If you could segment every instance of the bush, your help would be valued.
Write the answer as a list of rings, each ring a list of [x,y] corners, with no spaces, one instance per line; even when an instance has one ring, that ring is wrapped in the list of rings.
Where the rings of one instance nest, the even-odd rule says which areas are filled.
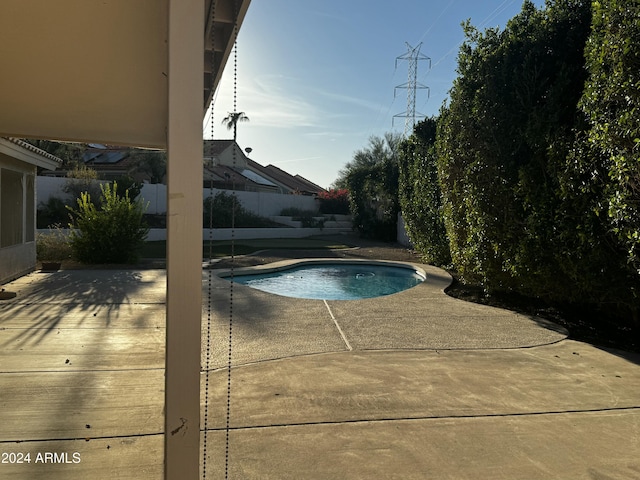
[[[96,264],[101,263],[134,263],[138,260],[140,251],[148,232],[148,228],[143,221],[143,216],[146,206],[138,202],[133,202],[126,191],[124,197],[117,194],[117,185],[106,184],[101,186],[100,208],[95,206],[89,193],[83,192],[77,202],[78,209],[69,208],[72,215],[72,229],[69,239],[74,257],[81,262]]]
[[[58,197],[50,197],[46,202],[42,202],[38,205],[36,225],[40,229],[49,228],[58,225],[66,225],[69,221],[69,213],[66,202]]]
[[[640,5],[636,2],[611,0],[593,3],[593,26],[585,51],[588,76],[580,103],[580,107],[587,123],[584,133],[578,137],[563,169],[559,172],[565,209],[564,221],[576,233],[566,247],[561,258],[566,274],[581,291],[583,297],[607,310],[640,323],[640,162],[637,154],[640,143],[640,77],[638,68],[640,56],[637,46],[640,41]]]
[[[349,205],[349,193],[347,189],[331,189],[326,192],[321,192],[316,196],[320,201],[319,209],[320,213],[327,214],[350,214]]]
[[[203,211],[203,226],[206,228],[254,228],[277,227],[282,226],[266,218],[258,215],[246,210],[235,196],[223,192],[219,192],[213,197],[209,196],[204,200]]]
[[[61,261],[71,258],[72,251],[68,236],[61,230],[59,225],[52,225],[48,234],[42,233],[38,233],[36,239],[36,249],[37,259],[41,261]]]
[[[100,194],[100,190],[97,171],[85,166],[81,166],[70,170],[67,174],[67,179],[62,189],[63,191],[69,195],[74,203],[78,200],[83,192],[88,192],[93,198],[99,198]]]
[[[143,186],[143,182],[137,182],[135,179],[128,175],[124,175],[119,177],[111,183],[113,184],[113,188],[115,188],[119,196],[124,197],[127,191],[131,200],[136,200],[140,194]]]
[[[300,221],[303,228],[323,228],[325,220],[324,218],[320,219],[315,217],[318,217],[318,213],[311,210],[304,210],[294,207],[290,207],[283,209],[280,213],[281,216],[287,216],[291,217],[295,221]]]
[[[354,228],[358,230],[362,237],[375,239],[388,242],[396,241],[397,235],[397,215],[399,211],[398,192],[398,183],[399,173],[397,161],[395,157],[373,165],[352,170],[347,176],[346,181],[350,195],[350,209]]]
[[[589,141],[597,153],[594,163],[598,166],[597,180],[604,188],[603,208],[607,209],[605,217],[609,228],[620,247],[626,250],[626,263],[640,275],[640,159],[638,154],[640,147],[640,52],[637,47],[640,41],[640,3],[620,0],[611,0],[606,2],[594,2],[594,21],[593,30],[586,49],[586,57],[589,76],[581,103],[582,109],[590,121]],[[635,293],[640,297],[640,290]]]
[[[524,1],[521,13],[509,21],[505,30],[489,29],[482,34],[468,24],[465,28],[467,39],[459,53],[458,77],[454,82],[449,106],[441,112],[437,143],[439,181],[443,194],[443,210],[453,263],[464,280],[481,283],[487,291],[515,291],[530,296],[572,295],[575,290],[558,272],[557,252],[566,250],[561,240],[569,225],[563,217],[558,172],[564,165],[576,132],[582,128],[577,107],[586,76],[584,65],[584,47],[590,31],[591,3],[574,0],[550,1],[539,11],[531,1]]]
[[[282,209],[279,216],[298,217],[304,215],[305,211],[299,208],[295,207],[289,207]]]
[[[427,263],[444,266],[448,266],[451,262],[448,239],[443,221],[441,191],[438,181],[435,148],[437,119],[427,118],[417,125],[412,136],[402,144],[399,165],[400,170],[399,191],[400,204],[408,235],[414,247],[424,258]]]

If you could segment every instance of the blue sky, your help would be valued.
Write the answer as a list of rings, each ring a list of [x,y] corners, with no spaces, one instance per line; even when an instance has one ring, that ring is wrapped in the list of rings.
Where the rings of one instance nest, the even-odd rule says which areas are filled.
[[[367,146],[369,137],[391,131],[404,132],[404,119],[398,118],[392,123],[393,116],[407,110],[407,91],[393,88],[408,81],[407,61],[399,61],[396,68],[396,57],[407,52],[406,42],[414,46],[422,42],[421,53],[431,58],[431,70],[428,61],[418,62],[418,80],[430,90],[417,90],[416,111],[429,116],[437,114],[454,80],[458,48],[464,38],[460,24],[467,18],[478,28],[501,27],[521,10],[521,0],[252,0],[238,38],[237,77],[237,111],[245,112],[251,121],[238,125],[238,142],[241,148],[252,147],[250,157],[263,165],[272,164],[294,174],[299,174],[324,187],[329,187],[345,164],[351,160],[355,151]],[[204,138],[230,138],[230,133],[220,123],[229,111],[233,111],[233,58],[230,58],[216,96],[213,120],[208,116],[204,126]],[[534,0],[535,5],[543,6],[544,0]]]

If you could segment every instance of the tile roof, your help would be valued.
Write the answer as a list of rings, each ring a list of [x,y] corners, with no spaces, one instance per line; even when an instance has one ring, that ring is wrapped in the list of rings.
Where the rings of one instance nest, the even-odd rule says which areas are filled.
[[[301,193],[312,194],[318,193],[325,190],[302,177],[297,178],[289,174],[283,170],[271,164],[266,167],[264,167],[265,171],[270,177],[294,191]]]
[[[298,174],[297,174],[293,177],[295,178],[299,181],[305,184],[307,184],[309,189],[313,191],[320,192],[325,191],[325,189]]]
[[[235,142],[232,140],[204,140],[204,156],[208,157],[221,154]]]
[[[275,185],[256,182],[239,171],[235,170],[231,167],[223,165],[206,166],[204,178],[205,188],[209,186],[209,182],[213,179],[213,188],[219,188],[241,190],[251,190],[253,191],[266,190],[276,189]]]
[[[11,137],[3,137],[12,143],[43,157],[53,161],[59,164],[62,164],[62,160],[59,158],[49,153],[34,146],[29,143],[17,138]]]

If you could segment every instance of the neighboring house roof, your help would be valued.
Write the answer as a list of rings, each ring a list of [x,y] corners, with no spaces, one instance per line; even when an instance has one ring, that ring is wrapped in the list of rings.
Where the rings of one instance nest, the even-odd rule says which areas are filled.
[[[271,181],[257,173],[249,169],[245,169],[241,171],[242,175],[246,177],[259,184],[269,186],[277,187],[277,185]]]
[[[204,156],[207,157],[218,156],[233,144],[235,142],[232,140],[204,140]]]
[[[247,168],[265,178],[279,186],[284,190],[288,190],[287,186],[278,181],[277,179],[270,176],[269,170],[252,159],[247,159]]]
[[[205,188],[210,186],[221,189],[230,189],[252,191],[269,191],[274,192],[277,188],[274,184],[254,181],[250,176],[245,175],[246,170],[242,171],[235,169],[225,165],[205,166],[204,176]],[[212,180],[213,185],[209,185]]]
[[[293,176],[281,169],[272,165],[265,167],[254,161],[248,158],[247,163],[248,168],[274,183],[287,191],[308,194],[316,194],[326,190],[319,186],[299,175]]]
[[[308,186],[309,191],[314,191],[317,193],[326,191],[324,188],[312,182],[298,174],[297,174],[293,177],[295,178],[299,181]]]
[[[325,191],[323,188],[299,175],[292,175],[285,171],[272,165],[265,167],[253,160],[247,157],[237,144],[232,140],[224,139],[226,140],[205,140],[204,151],[204,157],[217,159],[217,164],[225,163],[230,166],[229,157],[231,150],[235,144],[237,155],[242,155],[237,160],[238,165],[246,163],[246,169],[240,166],[235,170],[252,182],[264,186],[277,188],[286,193],[294,192],[298,193],[311,195]]]
[[[0,140],[0,152],[26,162],[46,169],[53,170],[63,164],[61,159],[20,139],[11,137],[2,137]]]
[[[269,177],[286,186],[292,191],[303,194],[316,194],[326,190],[299,176],[293,176],[281,169],[271,164],[264,168],[264,170]]]
[[[85,165],[89,166],[104,175],[108,174],[112,176],[128,175],[131,169],[132,164],[130,155],[131,151],[130,147],[108,146],[97,144],[90,144],[84,153],[82,158]]]
[[[87,164],[114,164],[119,162],[128,156],[128,149],[101,147],[88,148],[83,155],[83,161]]]
[[[232,140],[204,140],[204,160],[213,160],[213,164],[220,164],[230,166],[240,171],[246,167],[247,162],[247,158],[245,154],[241,149],[237,143]]]

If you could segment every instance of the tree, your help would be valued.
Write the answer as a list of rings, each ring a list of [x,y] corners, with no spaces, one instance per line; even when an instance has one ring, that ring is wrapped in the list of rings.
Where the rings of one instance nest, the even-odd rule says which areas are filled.
[[[228,130],[233,130],[233,140],[236,141],[237,137],[237,124],[240,122],[245,122],[249,121],[249,119],[244,112],[229,112],[227,117],[222,120],[222,124],[226,126]]]
[[[67,172],[67,179],[62,189],[66,193],[70,195],[72,205],[77,200],[84,191],[95,199],[99,197],[100,189],[98,179],[98,173],[95,169],[82,165],[72,169]]]
[[[399,211],[398,194],[398,159],[399,149],[402,138],[399,134],[387,133],[383,138],[374,136],[369,139],[369,146],[355,152],[353,161],[348,163],[340,174],[342,176],[334,184],[343,186],[349,191],[351,212],[354,225],[362,236],[391,241],[396,239],[397,215]]]
[[[343,169],[338,172],[338,177],[333,184],[333,188],[340,189],[347,188],[346,183],[347,176],[352,172],[361,169],[366,169],[385,162],[397,162],[397,156],[399,152],[399,146],[403,138],[401,134],[390,132],[386,132],[383,137],[375,136],[370,136],[368,146],[355,152],[352,161],[346,163]]]
[[[135,201],[140,194],[143,186],[143,182],[138,182],[130,176],[126,175],[123,175],[111,182],[118,195],[124,198],[128,192],[130,199]]]
[[[158,184],[162,183],[165,177],[167,169],[167,157],[165,151],[153,150],[132,149],[129,154],[131,165],[129,172],[130,176],[140,172],[147,176],[150,184]]]
[[[80,167],[83,163],[82,158],[86,147],[85,144],[75,143],[68,143],[45,140],[29,139],[24,139],[24,141],[29,143],[40,149],[57,157],[62,160],[62,165],[59,167],[63,170],[71,170]]]

